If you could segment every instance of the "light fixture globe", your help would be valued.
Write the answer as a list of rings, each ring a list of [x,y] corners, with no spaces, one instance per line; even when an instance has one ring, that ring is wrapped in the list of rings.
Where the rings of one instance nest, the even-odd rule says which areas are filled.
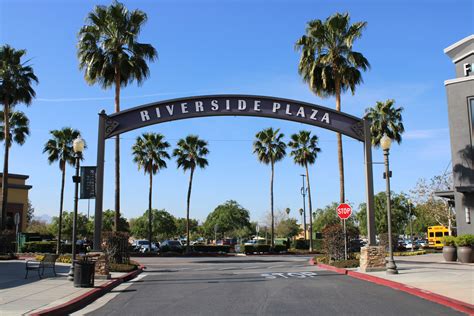
[[[290,212],[290,208],[286,208],[286,210],[285,210],[287,214],[288,216]]]
[[[75,153],[82,153],[84,149],[85,145],[85,143],[83,139],[79,136],[73,141],[73,149]]]
[[[389,150],[391,146],[391,140],[384,132],[384,134],[380,140],[380,144],[383,150]]]
[[[299,211],[300,215],[303,215],[303,211],[304,212],[302,208],[300,208]]]

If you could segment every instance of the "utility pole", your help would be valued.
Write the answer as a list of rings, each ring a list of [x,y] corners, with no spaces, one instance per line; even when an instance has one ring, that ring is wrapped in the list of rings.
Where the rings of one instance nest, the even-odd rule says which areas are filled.
[[[301,173],[302,181],[301,193],[303,197],[303,216],[304,240],[307,240],[307,235],[306,216],[306,206],[305,208],[306,203],[305,199],[307,191],[307,188],[305,188],[305,179],[306,175]]]

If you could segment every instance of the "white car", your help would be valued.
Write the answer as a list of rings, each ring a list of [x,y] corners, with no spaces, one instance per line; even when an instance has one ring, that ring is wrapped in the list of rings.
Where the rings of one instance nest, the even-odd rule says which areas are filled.
[[[142,253],[149,252],[150,250],[149,244],[147,240],[146,244],[142,244],[139,250]],[[159,250],[159,246],[152,242],[152,246],[151,248],[153,252],[157,252]]]

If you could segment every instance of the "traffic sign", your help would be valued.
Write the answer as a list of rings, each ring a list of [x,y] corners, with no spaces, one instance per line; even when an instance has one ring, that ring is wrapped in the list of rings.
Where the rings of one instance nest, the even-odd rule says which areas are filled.
[[[352,209],[351,206],[345,203],[342,203],[337,207],[336,212],[337,210],[337,215],[342,219],[346,219],[350,217],[352,213]]]

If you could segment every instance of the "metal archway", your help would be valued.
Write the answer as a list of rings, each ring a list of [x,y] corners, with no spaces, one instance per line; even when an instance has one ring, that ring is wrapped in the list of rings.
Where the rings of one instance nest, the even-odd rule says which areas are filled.
[[[369,245],[375,247],[375,223],[372,160],[370,129],[370,122],[366,119],[361,119],[351,115],[318,105],[295,100],[265,96],[243,95],[211,95],[207,96],[195,96],[162,101],[143,105],[108,115],[103,110],[99,115],[97,159],[96,196],[94,227],[94,249],[98,250],[101,240],[103,201],[105,139],[130,131],[147,126],[171,121],[201,117],[220,116],[246,116],[263,117],[287,120],[319,127],[341,133],[364,143],[366,184],[367,222]]]

